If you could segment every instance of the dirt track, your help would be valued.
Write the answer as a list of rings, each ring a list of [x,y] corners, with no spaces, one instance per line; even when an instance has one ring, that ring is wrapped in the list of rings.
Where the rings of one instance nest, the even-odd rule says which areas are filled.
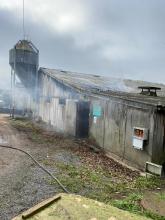
[[[56,188],[50,184],[46,181],[49,177],[39,168],[25,155],[19,152],[6,149],[0,148],[0,209],[0,220],[6,220],[10,219],[15,216],[22,211],[28,208],[45,198],[47,198],[62,190],[57,186]],[[26,134],[22,132],[18,132],[17,130],[10,126],[9,119],[6,115],[0,115],[0,133],[1,143],[7,141],[10,145],[18,147],[27,151],[33,154],[38,159],[46,157],[48,153],[48,149],[46,147],[41,149],[39,146],[35,145],[27,139]]]

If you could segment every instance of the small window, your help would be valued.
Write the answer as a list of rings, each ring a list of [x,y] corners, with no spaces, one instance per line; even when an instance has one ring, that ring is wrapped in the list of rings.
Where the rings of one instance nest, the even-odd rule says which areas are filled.
[[[50,96],[46,96],[45,101],[48,103],[52,102],[51,101],[51,97]]]
[[[102,114],[102,109],[100,105],[94,104],[93,107],[93,116],[100,117]]]
[[[59,98],[59,104],[61,105],[65,105],[66,103],[66,99],[64,98]]]

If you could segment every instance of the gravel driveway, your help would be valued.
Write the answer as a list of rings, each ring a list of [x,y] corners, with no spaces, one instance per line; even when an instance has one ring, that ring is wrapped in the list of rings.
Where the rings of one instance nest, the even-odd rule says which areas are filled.
[[[20,152],[11,150],[10,149],[0,148],[0,212],[0,220],[7,220],[17,215],[21,212],[43,200],[44,199],[54,195],[59,192],[62,192],[61,188],[57,185],[52,185],[48,183],[49,176],[45,173],[38,167],[25,155]],[[41,161],[50,156],[56,155],[56,148],[49,146],[49,147],[45,144],[38,144],[31,141],[27,137],[25,132],[18,131],[10,125],[9,121],[9,117],[5,115],[0,115],[0,143],[6,143],[6,142],[10,145],[23,149],[32,154],[37,160]],[[47,166],[48,169],[53,172],[56,172],[55,168]],[[69,160],[69,153],[66,158]],[[61,157],[61,154],[58,155]]]

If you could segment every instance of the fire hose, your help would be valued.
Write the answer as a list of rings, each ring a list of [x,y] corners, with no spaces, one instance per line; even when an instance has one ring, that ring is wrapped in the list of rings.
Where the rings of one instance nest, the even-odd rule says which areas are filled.
[[[35,164],[36,164],[44,171],[50,176],[51,176],[51,178],[57,182],[59,186],[63,189],[64,192],[69,193],[69,192],[65,187],[59,180],[57,177],[56,177],[48,170],[35,159],[32,155],[25,151],[19,148],[14,147],[6,145],[4,145],[0,144],[1,149],[2,148],[6,148],[19,151],[25,154],[30,157]]]

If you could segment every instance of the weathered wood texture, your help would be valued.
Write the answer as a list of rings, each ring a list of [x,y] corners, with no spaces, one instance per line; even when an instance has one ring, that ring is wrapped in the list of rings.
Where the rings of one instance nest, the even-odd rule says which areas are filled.
[[[116,98],[116,99],[110,97],[109,100],[91,99],[92,105],[91,104],[90,123],[90,136],[95,139],[98,144],[107,151],[108,151],[118,156],[123,160],[136,167],[140,168],[144,170],[146,161],[151,161],[160,164],[165,161],[165,155],[163,154],[164,144],[164,114],[160,115],[159,113],[155,112],[155,109],[151,106],[134,102],[128,101],[124,101]],[[149,129],[149,135],[148,139],[145,144],[143,150],[138,150],[134,148],[132,143],[133,137],[133,127],[140,127]],[[93,112],[93,107],[95,104],[100,105],[102,109],[102,113],[100,117],[94,118]]]

